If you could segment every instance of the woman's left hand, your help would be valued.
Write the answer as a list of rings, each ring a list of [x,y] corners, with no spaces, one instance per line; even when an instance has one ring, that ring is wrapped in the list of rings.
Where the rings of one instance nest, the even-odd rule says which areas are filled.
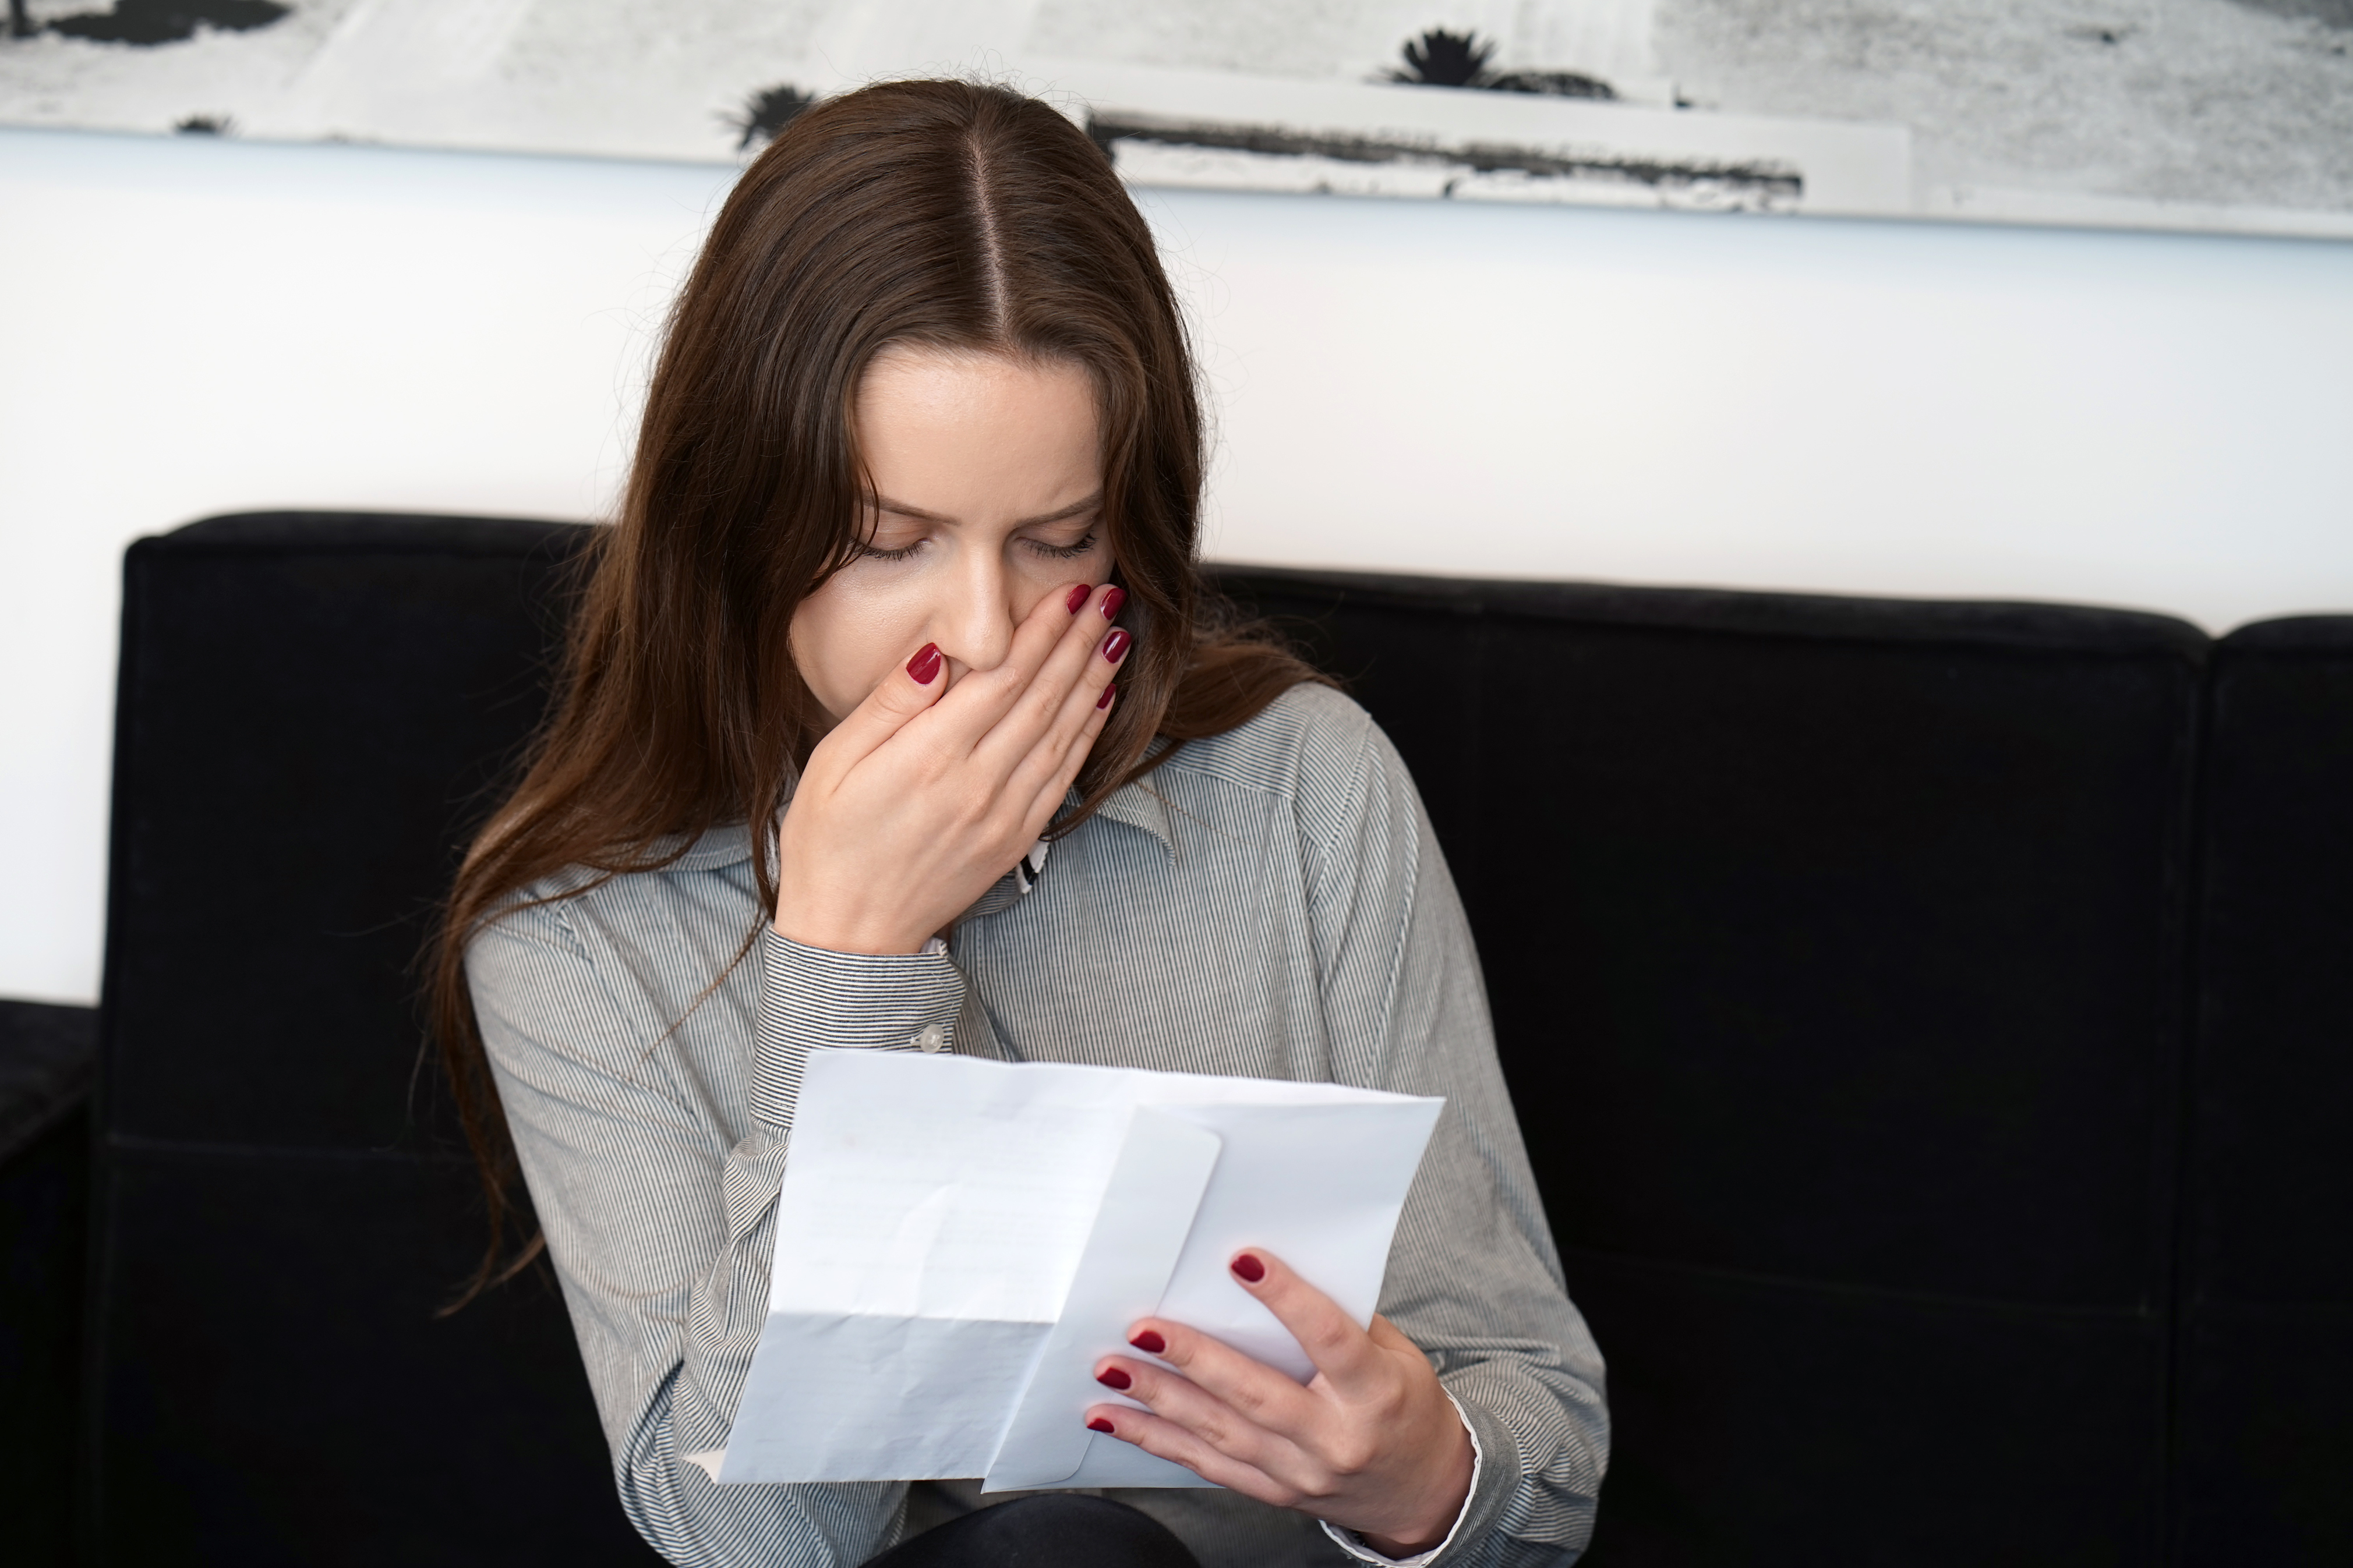
[[[1149,1413],[1110,1404],[1089,1408],[1089,1425],[1192,1469],[1205,1479],[1260,1500],[1300,1510],[1358,1533],[1379,1552],[1399,1558],[1429,1550],[1446,1538],[1468,1497],[1475,1457],[1463,1423],[1420,1350],[1378,1315],[1367,1331],[1272,1256],[1253,1249],[1236,1256],[1232,1274],[1293,1334],[1317,1370],[1307,1385],[1195,1330],[1155,1317],[1135,1324],[1129,1342],[1168,1364],[1122,1356],[1106,1357],[1096,1366],[1098,1380],[1149,1406]]]

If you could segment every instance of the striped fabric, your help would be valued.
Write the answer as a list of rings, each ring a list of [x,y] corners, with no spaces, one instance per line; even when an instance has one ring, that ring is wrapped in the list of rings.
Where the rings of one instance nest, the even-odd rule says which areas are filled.
[[[1361,708],[1330,689],[1303,685],[1234,732],[1183,746],[1063,841],[1027,897],[1008,876],[929,952],[907,957],[843,956],[762,933],[749,958],[712,986],[759,920],[744,827],[712,832],[670,867],[501,919],[469,948],[468,972],[527,1181],[565,1293],[631,1521],[678,1564],[856,1565],[909,1528],[906,1484],[718,1487],[681,1456],[723,1446],[764,1319],[776,1199],[802,1058],[817,1044],[1330,1081],[1447,1099],[1399,1227],[1380,1310],[1429,1354],[1470,1426],[1481,1458],[1472,1496],[1440,1563],[1493,1565],[1559,1562],[1588,1539],[1608,1444],[1600,1355],[1568,1300],[1493,1052],[1482,983],[1456,893],[1403,763]],[[1305,1517],[1219,1490],[1112,1493],[1165,1521],[1210,1568],[1345,1563],[1355,1554]],[[916,1512],[934,1517],[958,1489],[923,1487]],[[562,894],[587,880],[569,874],[531,890]]]

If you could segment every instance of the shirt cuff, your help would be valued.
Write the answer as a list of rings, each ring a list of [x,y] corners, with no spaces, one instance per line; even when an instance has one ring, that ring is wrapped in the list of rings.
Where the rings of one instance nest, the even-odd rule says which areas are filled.
[[[1426,1568],[1454,1545],[1466,1520],[1472,1516],[1473,1504],[1481,1496],[1481,1479],[1487,1460],[1480,1434],[1461,1405],[1449,1391],[1447,1396],[1461,1421],[1473,1448],[1473,1471],[1461,1508],[1445,1537],[1435,1546],[1409,1557],[1394,1558],[1384,1555],[1366,1542],[1358,1533],[1319,1520],[1324,1531],[1337,1544],[1356,1560],[1390,1568]]]
[[[921,952],[909,955],[849,954],[810,947],[763,928],[757,949],[763,969],[752,1066],[751,1103],[756,1119],[773,1128],[788,1131],[809,1051],[822,1047],[938,1051],[952,1048],[966,985],[943,942],[934,938]]]

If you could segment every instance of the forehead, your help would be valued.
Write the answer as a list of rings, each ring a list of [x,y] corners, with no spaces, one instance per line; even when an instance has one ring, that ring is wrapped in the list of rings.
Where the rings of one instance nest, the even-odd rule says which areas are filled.
[[[861,446],[941,442],[1010,441],[1025,448],[1063,447],[1080,442],[1092,448],[1097,434],[1098,415],[1092,382],[1082,366],[1068,360],[1040,360],[895,345],[877,354],[860,379],[854,413]]]
[[[877,356],[861,381],[855,412],[859,450],[874,491],[881,499],[945,519],[1008,524],[1052,513],[1096,492],[1102,480],[1094,385],[1083,368],[1072,363],[898,348]]]

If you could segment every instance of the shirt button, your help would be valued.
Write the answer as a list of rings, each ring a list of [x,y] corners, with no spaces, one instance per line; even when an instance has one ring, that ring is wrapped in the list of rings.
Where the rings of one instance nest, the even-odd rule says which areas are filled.
[[[941,1025],[934,1023],[926,1026],[913,1037],[911,1043],[925,1053],[936,1053],[943,1049],[946,1043],[946,1032]]]

